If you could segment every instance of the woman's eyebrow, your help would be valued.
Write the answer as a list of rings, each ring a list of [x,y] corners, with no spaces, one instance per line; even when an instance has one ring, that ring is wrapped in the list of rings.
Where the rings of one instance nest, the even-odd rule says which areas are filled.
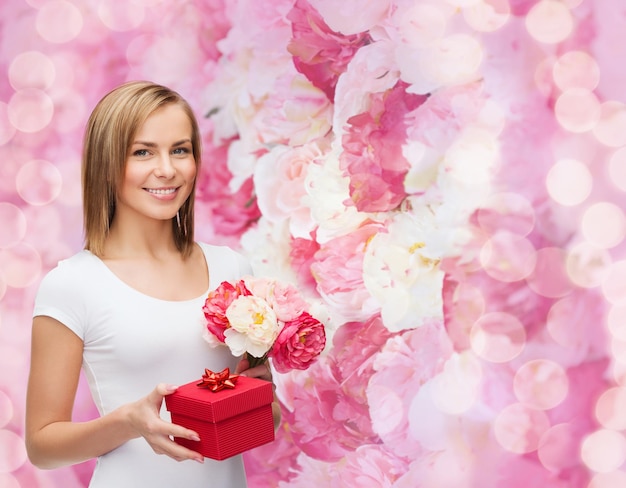
[[[153,142],[143,141],[138,140],[133,142],[133,145],[142,145],[148,147],[156,147],[159,145]],[[192,142],[190,141],[192,140],[187,138],[176,142],[171,145],[175,147],[183,145]]]

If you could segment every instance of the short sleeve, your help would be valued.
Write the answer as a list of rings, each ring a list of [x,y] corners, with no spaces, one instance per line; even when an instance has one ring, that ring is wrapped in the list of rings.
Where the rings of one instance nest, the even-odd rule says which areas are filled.
[[[86,310],[83,292],[84,288],[81,284],[81,277],[72,266],[62,261],[58,266],[46,274],[40,283],[34,304],[33,317],[42,316],[48,316],[62,323],[84,341],[85,337],[85,322]]]

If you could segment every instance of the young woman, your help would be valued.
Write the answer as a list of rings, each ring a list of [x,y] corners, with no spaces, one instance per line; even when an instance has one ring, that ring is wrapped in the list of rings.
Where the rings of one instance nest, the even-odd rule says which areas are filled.
[[[100,101],[89,119],[84,142],[82,176],[86,249],[63,261],[43,278],[35,303],[32,336],[32,351],[26,415],[26,442],[30,460],[36,466],[47,469],[99,458],[90,486],[99,488],[174,487],[246,487],[245,474],[241,455],[216,462],[173,442],[172,436],[197,439],[199,434],[170,422],[162,401],[180,385],[201,377],[205,367],[220,372],[225,366],[247,375],[272,380],[268,365],[249,368],[246,360],[238,362],[226,348],[212,348],[202,340],[203,320],[202,306],[209,290],[225,280],[233,280],[252,271],[242,256],[229,248],[193,242],[195,179],[200,166],[201,146],[197,122],[187,102],[170,89],[148,82],[131,82],[118,87]],[[72,422],[72,408],[82,365],[101,417],[87,422]]]

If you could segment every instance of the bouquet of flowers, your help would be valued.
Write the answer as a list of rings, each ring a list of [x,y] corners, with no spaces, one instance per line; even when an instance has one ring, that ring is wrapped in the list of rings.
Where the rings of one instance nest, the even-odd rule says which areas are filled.
[[[252,368],[271,357],[275,370],[282,373],[295,369],[306,370],[316,359],[324,348],[326,341],[324,326],[307,311],[308,304],[292,285],[265,278],[247,276],[233,283],[224,281],[214,290],[209,293],[203,307],[203,311],[207,321],[204,337],[211,345],[225,343],[235,356],[246,355]]]

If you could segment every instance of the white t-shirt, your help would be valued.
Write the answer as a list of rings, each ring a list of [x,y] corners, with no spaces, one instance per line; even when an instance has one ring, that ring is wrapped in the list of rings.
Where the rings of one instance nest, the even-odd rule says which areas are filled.
[[[202,307],[208,291],[195,299],[183,301],[164,301],[142,294],[122,281],[97,257],[87,250],[62,261],[43,278],[35,301],[34,316],[49,316],[61,322],[84,341],[83,365],[94,401],[102,416],[124,404],[135,401],[151,392],[159,382],[181,385],[199,379],[206,368],[219,372],[228,365],[233,371],[237,363],[227,347],[211,347],[203,340],[204,318]],[[166,456],[155,454],[143,437],[130,441],[99,458],[89,488],[186,487],[220,487],[237,488],[246,486],[244,466],[240,455],[219,462],[207,458],[203,464],[192,461],[178,462]],[[232,281],[252,272],[244,257],[227,247],[201,244],[209,270],[209,291],[215,288],[224,280]],[[160,416],[169,421],[169,414],[163,405]]]

